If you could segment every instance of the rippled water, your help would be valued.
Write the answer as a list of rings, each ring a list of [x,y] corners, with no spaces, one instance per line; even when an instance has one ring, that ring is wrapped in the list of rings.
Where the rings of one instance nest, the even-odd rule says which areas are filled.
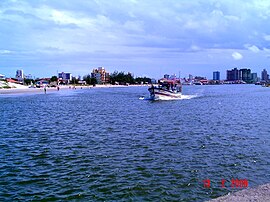
[[[1,121],[0,138],[0,201],[24,200],[42,200],[129,201],[203,201],[237,190],[230,187],[230,179],[248,179],[250,187],[270,182],[270,144],[269,111],[270,89],[252,85],[225,85],[223,86],[184,86],[184,93],[192,99],[153,102],[139,99],[139,96],[147,96],[147,87],[141,87],[71,90],[56,92],[47,94],[5,95],[0,96]],[[206,178],[211,180],[211,189],[203,188],[203,182]],[[226,188],[221,188],[220,181],[226,179]]]

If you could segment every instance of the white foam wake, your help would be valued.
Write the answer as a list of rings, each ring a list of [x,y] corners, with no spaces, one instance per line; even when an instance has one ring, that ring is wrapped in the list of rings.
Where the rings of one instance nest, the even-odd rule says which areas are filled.
[[[181,95],[181,98],[176,98],[164,97],[157,99],[160,100],[178,100],[191,99],[197,97],[197,95]],[[138,99],[145,100],[153,100],[150,98],[141,97]]]
[[[182,100],[195,98],[197,95],[181,95],[181,97],[180,98],[176,98],[164,97],[160,98],[160,100]]]
[[[191,99],[197,97],[197,95],[181,95],[181,98],[179,99]]]

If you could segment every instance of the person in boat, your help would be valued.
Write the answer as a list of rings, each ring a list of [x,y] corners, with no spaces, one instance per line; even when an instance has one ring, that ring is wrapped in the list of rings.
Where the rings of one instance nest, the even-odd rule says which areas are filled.
[[[170,84],[167,84],[167,90],[170,90]]]
[[[175,84],[172,83],[171,86],[171,90],[174,91],[175,89]]]

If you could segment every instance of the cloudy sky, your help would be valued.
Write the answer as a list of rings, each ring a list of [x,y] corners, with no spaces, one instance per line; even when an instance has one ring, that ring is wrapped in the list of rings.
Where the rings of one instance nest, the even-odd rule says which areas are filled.
[[[266,0],[184,0],[91,0],[0,0],[0,73],[10,76],[14,76],[17,69],[22,69],[27,73],[39,77],[55,75],[59,71],[69,71],[76,75],[84,75],[89,73],[93,67],[103,66],[111,72],[115,70],[132,72],[137,76],[148,76],[158,78],[167,73],[172,74],[181,72],[182,77],[190,74],[212,77],[212,71],[219,70],[223,79],[226,70],[235,67],[249,67],[255,72],[260,73],[263,68],[269,69],[270,55],[270,1]]]

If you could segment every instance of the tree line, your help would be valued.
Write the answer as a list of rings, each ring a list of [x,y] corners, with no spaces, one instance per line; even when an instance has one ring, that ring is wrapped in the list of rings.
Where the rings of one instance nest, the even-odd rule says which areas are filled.
[[[143,77],[138,77],[134,78],[131,73],[126,73],[122,71],[120,72],[116,71],[111,74],[109,79],[109,83],[113,85],[118,84],[122,85],[129,84],[141,84],[142,82],[145,83],[152,83],[152,82],[151,78]],[[91,77],[91,75],[86,75],[83,77],[83,81],[84,81],[89,85],[96,85],[97,83],[97,82],[96,78]],[[78,80],[75,82],[78,83]]]
[[[152,82],[151,78],[145,77],[136,77],[135,79],[131,73],[126,73],[122,71],[120,72],[116,71],[111,74],[109,79],[109,83],[114,85],[117,84],[123,85],[130,84],[139,84],[144,83],[144,84],[148,83],[148,84],[152,83]],[[82,80],[85,81],[86,84],[91,85],[96,85],[98,82],[96,78],[91,77],[91,75],[90,74],[83,76]],[[40,80],[38,78],[36,79],[24,79],[24,84],[26,85],[35,84],[35,83]],[[75,77],[72,77],[70,84],[79,84],[79,79]],[[51,76],[49,83],[58,82],[58,77],[56,76]]]
[[[134,78],[131,73],[126,73],[122,71],[120,72],[115,71],[115,72],[110,75],[110,83],[114,85],[117,81],[118,84],[141,84],[141,82],[146,83],[151,83],[151,78],[143,77],[138,77]]]

